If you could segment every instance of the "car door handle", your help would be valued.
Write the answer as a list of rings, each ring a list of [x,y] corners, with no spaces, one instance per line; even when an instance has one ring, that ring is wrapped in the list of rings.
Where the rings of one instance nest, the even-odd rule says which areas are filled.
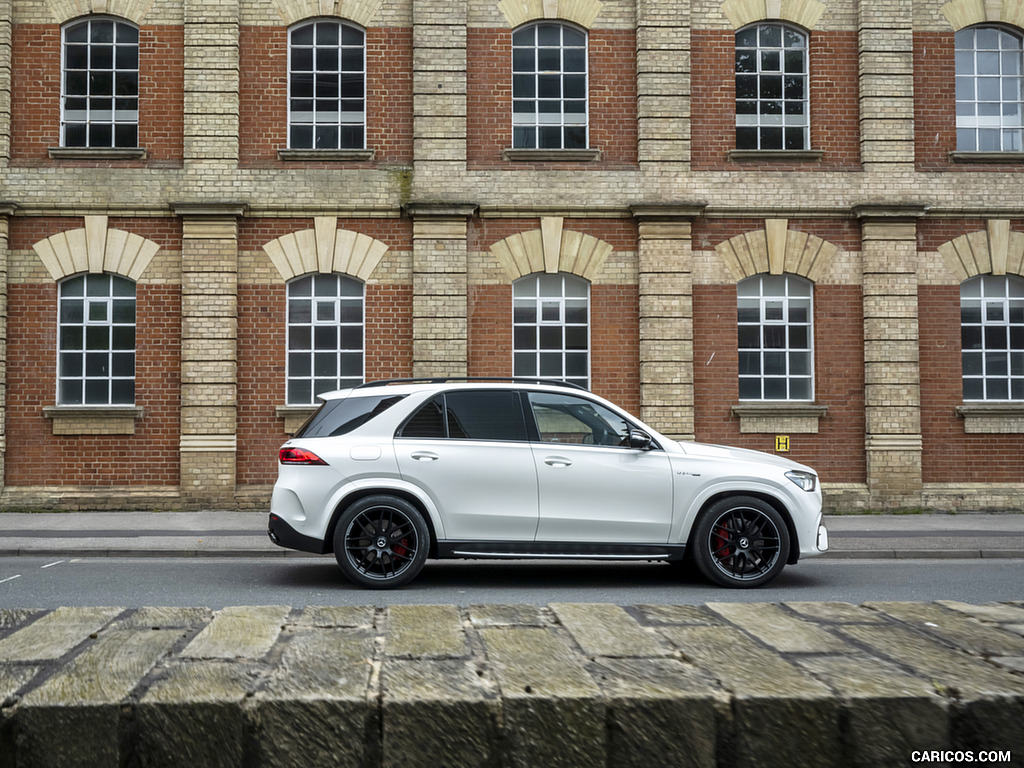
[[[417,451],[412,453],[411,457],[415,460],[422,461],[435,461],[439,459],[439,455],[435,453],[427,451]]]
[[[572,461],[564,457],[556,456],[550,456],[544,459],[546,465],[557,467],[567,467],[572,465]]]

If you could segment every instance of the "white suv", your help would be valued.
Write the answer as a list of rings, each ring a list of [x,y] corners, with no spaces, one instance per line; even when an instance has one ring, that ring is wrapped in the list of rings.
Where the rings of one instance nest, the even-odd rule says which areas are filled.
[[[279,476],[273,492],[268,533],[282,547],[323,554],[333,552],[345,576],[364,587],[385,588],[406,584],[418,574],[427,558],[548,558],[692,561],[710,580],[729,587],[755,587],[774,579],[786,564],[827,550],[827,533],[821,522],[821,493],[812,469],[776,456],[746,450],[674,441],[657,433],[611,403],[573,385],[533,380],[468,380],[434,379],[383,381],[322,395],[323,405],[279,451]]]

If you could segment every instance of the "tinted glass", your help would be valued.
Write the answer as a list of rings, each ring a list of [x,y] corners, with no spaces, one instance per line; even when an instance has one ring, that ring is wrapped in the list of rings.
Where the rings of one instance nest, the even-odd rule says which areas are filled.
[[[314,438],[343,435],[352,431],[366,423],[401,400],[402,396],[382,396],[372,397],[352,397],[327,401],[295,435],[295,437]]]
[[[485,440],[525,441],[527,437],[524,420],[517,393],[510,391],[471,391],[446,393],[445,397],[448,422],[449,437]]]

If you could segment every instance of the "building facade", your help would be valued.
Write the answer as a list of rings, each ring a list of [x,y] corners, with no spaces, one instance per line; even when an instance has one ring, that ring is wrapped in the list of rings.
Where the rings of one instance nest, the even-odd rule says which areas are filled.
[[[1024,497],[1024,6],[1002,0],[174,0],[0,0],[0,506],[7,508],[263,508],[276,475],[276,449],[313,409],[317,393],[367,380],[414,376],[551,376],[584,383],[673,437],[779,451],[819,469],[829,509],[1020,509]]]

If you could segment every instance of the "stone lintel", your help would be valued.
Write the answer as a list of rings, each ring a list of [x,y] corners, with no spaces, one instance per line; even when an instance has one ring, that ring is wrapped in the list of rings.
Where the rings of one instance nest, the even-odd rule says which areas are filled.
[[[439,201],[431,202],[425,201],[421,202],[411,202],[403,205],[404,211],[409,215],[416,218],[468,218],[473,216],[479,208],[478,204],[470,202],[443,202]]]
[[[249,209],[249,203],[240,201],[213,201],[209,202],[170,202],[171,211],[176,215],[187,217],[216,217],[220,218],[245,216]]]
[[[144,417],[144,408],[135,406],[45,406],[42,415],[52,421],[52,433],[56,435],[109,435],[122,434],[131,435],[135,433],[135,422]]]
[[[866,222],[874,220],[895,221],[911,221],[921,218],[926,215],[930,206],[925,203],[911,202],[913,203],[866,203],[854,205],[851,210],[854,217]]]
[[[811,434],[818,434],[818,421],[827,414],[828,406],[811,403],[763,402],[739,403],[731,407],[732,414],[740,419],[740,432],[746,434],[782,433]]]
[[[639,238],[643,240],[690,239],[692,220],[701,217],[708,203],[701,201],[662,204],[639,204],[630,206],[630,210],[638,224]]]

